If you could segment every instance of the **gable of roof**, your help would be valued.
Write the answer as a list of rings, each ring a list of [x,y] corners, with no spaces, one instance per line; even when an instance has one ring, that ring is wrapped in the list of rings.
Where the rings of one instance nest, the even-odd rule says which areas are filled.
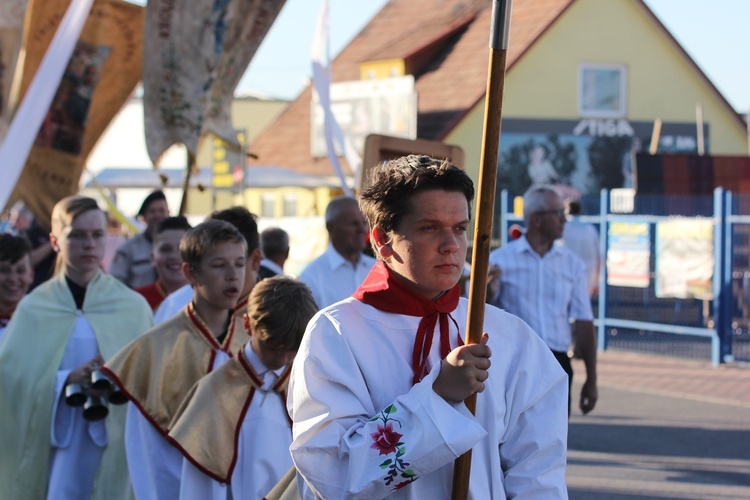
[[[734,120],[742,127],[746,127],[746,122],[742,115],[735,110],[719,90],[682,46],[646,4],[643,0],[634,0],[643,10],[650,19],[670,42],[676,50],[693,68],[696,74],[727,110]]]

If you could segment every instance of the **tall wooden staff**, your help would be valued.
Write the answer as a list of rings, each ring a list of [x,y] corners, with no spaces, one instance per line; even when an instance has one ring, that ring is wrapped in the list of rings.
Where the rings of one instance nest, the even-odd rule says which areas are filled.
[[[475,226],[467,326],[467,343],[472,344],[479,343],[483,332],[486,292],[495,197],[502,111],[502,103],[508,45],[512,0],[493,0],[487,85],[481,157],[481,168],[479,174],[477,205],[477,214]],[[468,499],[471,460],[471,450],[455,460],[452,499]],[[474,414],[476,407],[476,393],[465,400],[466,407]]]
[[[188,198],[188,193],[190,186],[190,181],[193,171],[196,167],[196,155],[188,151],[187,154],[187,167],[183,181],[183,189],[181,201],[179,211],[179,215],[184,216],[186,212],[187,208]]]

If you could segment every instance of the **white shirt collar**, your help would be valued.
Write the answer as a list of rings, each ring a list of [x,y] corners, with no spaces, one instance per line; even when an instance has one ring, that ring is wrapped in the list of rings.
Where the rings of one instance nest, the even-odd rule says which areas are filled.
[[[516,248],[517,253],[529,252],[538,258],[543,258],[549,255],[552,255],[560,252],[560,245],[553,243],[550,249],[544,256],[540,256],[531,246],[525,234],[518,239],[518,244]]]
[[[265,258],[263,258],[260,265],[265,267],[271,270],[277,274],[282,275],[284,274],[284,269],[275,262]]]
[[[254,371],[262,378],[269,369],[260,359],[253,349],[252,350],[251,342],[247,342],[244,347],[244,354]],[[286,369],[286,365],[274,371],[278,378]]]
[[[331,269],[336,269],[340,267],[345,265],[356,269],[364,264],[364,260],[361,253],[356,265],[354,265],[349,261],[342,256],[330,243],[326,252],[328,263]]]

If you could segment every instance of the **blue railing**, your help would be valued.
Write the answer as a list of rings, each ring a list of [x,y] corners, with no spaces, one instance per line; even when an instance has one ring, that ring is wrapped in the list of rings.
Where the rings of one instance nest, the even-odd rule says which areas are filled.
[[[599,278],[599,294],[594,303],[599,349],[607,349],[611,340],[616,338],[619,346],[623,331],[634,332],[642,350],[670,354],[690,350],[690,357],[705,357],[710,343],[710,361],[715,365],[735,359],[733,343],[743,347],[740,359],[745,360],[745,349],[750,362],[750,336],[746,311],[750,311],[750,292],[746,292],[745,281],[750,282],[750,269],[747,265],[750,245],[750,215],[738,215],[734,213],[742,210],[730,192],[717,188],[712,197],[636,197],[632,213],[610,213],[610,193],[603,189],[598,197],[585,198],[583,205],[598,208],[599,214],[579,217],[584,221],[591,223],[600,229],[600,255],[607,256],[609,226],[614,222],[637,222],[653,224],[674,219],[676,215],[702,220],[711,220],[714,227],[714,249],[713,296],[712,300],[684,299],[665,299],[656,297],[652,278],[648,288],[640,290],[608,285],[606,258],[601,259]],[[509,224],[523,223],[522,217],[513,213],[512,200],[506,190],[500,192],[497,240],[502,245],[507,244]],[[693,346],[689,349],[677,348],[660,334],[674,335]],[[655,265],[655,231],[650,231],[651,245],[650,274],[653,279]],[[743,229],[741,236],[747,244],[739,250],[733,246],[733,240],[739,233],[739,228]],[[745,270],[739,269],[735,261],[746,262]],[[750,206],[750,196],[741,200]]]

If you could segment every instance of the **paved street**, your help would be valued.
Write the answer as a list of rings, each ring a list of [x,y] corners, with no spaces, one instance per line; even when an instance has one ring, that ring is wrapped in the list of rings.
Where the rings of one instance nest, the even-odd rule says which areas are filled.
[[[614,351],[599,353],[599,402],[593,413],[585,416],[574,410],[570,425],[567,481],[571,500],[700,499],[721,499],[750,498],[750,366],[728,365],[712,368],[710,363]],[[580,361],[574,361],[574,409],[585,369]]]

